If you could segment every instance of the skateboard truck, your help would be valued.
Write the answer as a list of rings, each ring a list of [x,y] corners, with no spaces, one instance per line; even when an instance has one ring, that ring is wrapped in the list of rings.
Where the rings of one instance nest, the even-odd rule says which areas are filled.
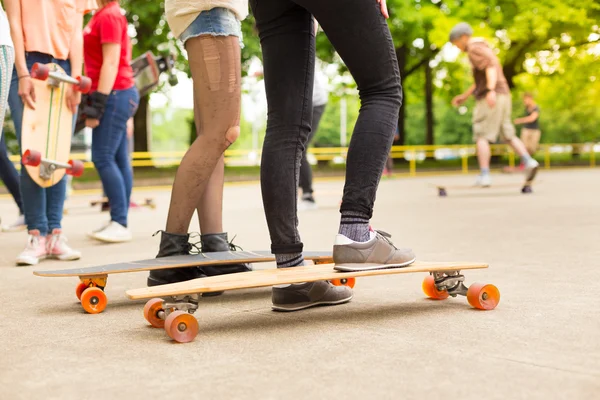
[[[39,63],[35,63],[31,70],[31,76],[35,79],[44,81],[47,80],[50,86],[57,87],[63,82],[73,84],[75,89],[83,93],[88,93],[91,88],[91,79],[87,77],[82,77],[74,78],[65,74],[50,70],[50,68],[45,64]]]
[[[77,177],[81,176],[83,172],[83,163],[78,160],[71,160],[67,163],[63,163],[46,159],[41,157],[41,153],[37,151],[27,149],[22,157],[22,161],[23,165],[34,166],[40,166],[39,173],[40,178],[46,180],[50,180],[53,174],[57,169],[64,168],[67,174]]]
[[[463,284],[464,280],[464,276],[460,274],[460,271],[450,271],[448,272],[433,272],[433,275],[436,288],[440,291],[447,291],[450,296],[455,297],[459,295],[467,296],[468,288]]]

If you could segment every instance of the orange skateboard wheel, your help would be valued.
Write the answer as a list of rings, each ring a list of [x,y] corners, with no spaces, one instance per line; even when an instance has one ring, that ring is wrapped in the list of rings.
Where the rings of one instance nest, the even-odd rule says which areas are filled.
[[[34,166],[39,166],[41,162],[41,153],[37,151],[33,150],[26,150],[22,157],[22,164],[36,167]]]
[[[89,286],[82,282],[76,287],[76,295],[79,300],[81,300],[82,293],[88,288],[88,287]]]
[[[435,284],[434,276],[428,274],[423,281],[422,286],[423,291],[429,298],[438,300],[442,300],[447,298],[450,296],[446,290],[438,290]]]
[[[159,312],[164,311],[163,306],[163,300],[160,298],[153,298],[146,303],[143,311],[144,317],[153,327],[158,328],[164,328],[165,324],[165,320],[159,317]]]
[[[470,305],[475,308],[483,310],[491,310],[496,307],[500,300],[500,293],[498,289],[494,285],[488,284],[474,283],[468,288],[467,295],[467,299]]]
[[[186,312],[178,310],[171,313],[165,321],[165,329],[167,333],[171,338],[180,343],[192,342],[197,335],[199,330],[198,321],[190,314]]]
[[[329,281],[335,286],[347,286],[351,288],[355,287],[355,282],[356,282],[355,278],[336,278],[338,279],[333,279]]]
[[[79,91],[83,93],[88,93],[91,88],[91,86],[92,82],[90,78],[85,76],[81,76],[76,79],[80,82],[79,83],[75,88]]]
[[[81,302],[83,309],[87,312],[91,314],[96,314],[102,312],[106,308],[107,302],[107,298],[104,292],[100,288],[94,287],[90,287],[84,290],[81,296]]]
[[[82,175],[84,168],[84,164],[79,160],[69,160],[68,164],[72,167],[66,170],[66,173],[75,177],[78,177]]]
[[[31,76],[35,79],[42,80],[46,80],[48,77],[50,72],[49,68],[46,64],[38,63],[34,63],[31,70]]]

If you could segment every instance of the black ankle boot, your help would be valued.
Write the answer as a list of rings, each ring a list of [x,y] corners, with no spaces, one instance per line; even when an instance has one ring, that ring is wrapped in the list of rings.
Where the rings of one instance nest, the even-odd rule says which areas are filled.
[[[201,247],[203,253],[226,251],[235,251],[236,247],[228,242],[227,233],[223,233],[201,235]],[[212,266],[200,268],[206,276],[211,276],[252,271],[252,268],[247,264],[228,264],[212,267]]]
[[[147,280],[147,286],[154,286],[185,281],[206,276],[196,267],[188,267],[186,268],[181,268],[157,270],[151,270]],[[192,246],[189,242],[189,234],[171,234],[161,230],[161,238],[159,250],[156,258],[178,255],[189,255]]]

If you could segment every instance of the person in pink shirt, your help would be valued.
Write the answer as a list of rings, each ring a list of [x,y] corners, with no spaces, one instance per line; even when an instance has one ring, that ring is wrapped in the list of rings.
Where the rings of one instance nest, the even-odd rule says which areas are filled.
[[[96,5],[94,0],[4,0],[15,50],[15,64],[8,101],[19,145],[22,137],[22,118],[24,107],[35,108],[35,91],[31,80],[30,71],[34,63],[57,63],[72,77],[82,76],[83,52],[83,43],[82,30],[84,13]],[[24,211],[28,232],[27,245],[16,261],[18,265],[34,265],[47,257],[62,260],[75,260],[80,258],[81,253],[68,247],[61,225],[66,189],[66,178],[50,188],[42,188],[35,183],[27,173],[25,168],[21,168],[20,180]],[[69,86],[66,98],[67,105],[76,116],[81,94]]]

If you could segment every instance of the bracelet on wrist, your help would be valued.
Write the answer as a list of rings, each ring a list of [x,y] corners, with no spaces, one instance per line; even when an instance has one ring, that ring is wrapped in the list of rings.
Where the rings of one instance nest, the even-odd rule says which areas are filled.
[[[19,75],[18,80],[21,80],[22,78],[26,78],[31,76],[28,74],[24,75],[20,76]]]

